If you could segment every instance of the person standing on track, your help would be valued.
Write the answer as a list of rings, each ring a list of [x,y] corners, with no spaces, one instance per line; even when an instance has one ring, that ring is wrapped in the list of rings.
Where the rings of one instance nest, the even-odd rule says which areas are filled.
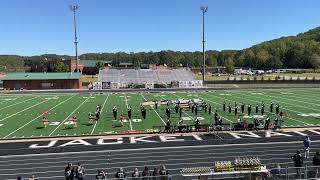
[[[161,179],[162,180],[168,180],[169,178],[168,177],[169,173],[166,168],[165,165],[161,165],[160,173]]]
[[[141,175],[142,175],[143,178],[144,176],[143,180],[148,179],[149,179],[149,178],[151,175],[148,167],[146,166],[145,166],[143,171]]]
[[[305,158],[309,158],[309,154],[311,142],[310,138],[307,136],[306,137],[303,142],[304,148],[304,156]]]
[[[84,178],[84,168],[79,162],[76,170],[76,178],[79,180],[83,180]]]
[[[301,175],[301,169],[303,165],[303,158],[300,152],[301,151],[297,151],[295,155],[290,158],[292,159],[294,163],[294,167],[296,168],[297,177],[299,178]]]
[[[103,171],[99,169],[97,171],[96,180],[106,180],[107,176],[106,178],[106,173]]]
[[[140,178],[140,171],[139,173],[138,168],[135,168],[134,173],[133,171],[132,176],[133,180],[139,180]]]
[[[119,168],[118,172],[116,173],[115,178],[119,179],[117,180],[122,180],[126,179],[127,176],[123,169],[124,168]]]
[[[65,170],[64,175],[66,180],[70,180],[74,178],[72,176],[71,178],[72,170],[72,165],[73,164],[69,163],[68,164],[65,168]]]
[[[315,174],[316,172],[315,177],[316,178],[318,178],[319,171],[320,165],[320,154],[318,150],[313,158],[313,166],[315,166]]]

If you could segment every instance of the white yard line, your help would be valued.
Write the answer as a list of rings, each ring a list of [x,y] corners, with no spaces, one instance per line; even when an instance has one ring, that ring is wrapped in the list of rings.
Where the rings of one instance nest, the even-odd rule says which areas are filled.
[[[32,108],[36,106],[45,102],[49,101],[50,100],[46,100],[44,101],[43,101],[39,103],[33,105],[20,111],[15,113],[0,120],[0,122],[5,120],[20,113]]]
[[[102,115],[104,107],[109,97],[109,94],[108,94],[101,109],[101,113],[100,115],[102,118],[101,114]],[[91,136],[92,135],[95,129],[98,122],[99,121],[96,121],[93,128],[91,132]]]
[[[78,107],[77,105],[77,108],[72,111],[67,117],[68,118],[65,118],[52,132],[48,135],[51,136],[62,124],[63,126],[64,122],[68,120],[70,116],[72,116],[75,112],[77,110],[90,98],[86,98],[81,104],[80,103]]]
[[[154,111],[164,124],[166,124],[164,120],[163,119],[154,108],[153,106],[152,108]],[[142,99],[147,100],[143,94],[144,93],[140,93],[140,95],[144,98]]]
[[[129,108],[127,99],[126,94],[124,94],[125,102],[126,100],[126,104],[127,110]],[[131,119],[129,119],[130,129],[133,130],[132,125]]]
[[[0,109],[1,110],[8,108],[12,106],[20,104],[31,100],[36,98],[38,97],[34,97],[29,99],[16,103],[12,104],[8,106],[1,108]],[[20,96],[19,98],[21,98]]]
[[[4,137],[5,138],[6,138],[18,131],[23,128],[29,124],[42,116],[43,116],[41,113],[40,115],[30,121],[17,129],[12,132]],[[48,110],[50,111],[56,108],[57,107],[70,99],[76,95],[74,95],[69,98],[63,101],[51,108]]]

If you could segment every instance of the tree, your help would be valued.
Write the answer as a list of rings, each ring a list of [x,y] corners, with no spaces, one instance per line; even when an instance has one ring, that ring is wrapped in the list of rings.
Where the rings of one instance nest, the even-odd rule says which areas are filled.
[[[320,56],[317,54],[313,54],[309,60],[309,63],[310,65],[314,70],[319,68],[320,66]]]
[[[54,72],[68,72],[69,70],[67,65],[60,61],[61,62],[58,62],[56,63],[54,68]]]
[[[104,65],[101,61],[97,61],[95,65],[96,70],[98,71],[102,69],[103,69]]]
[[[235,69],[233,65],[227,65],[226,68],[226,72],[230,74],[233,74],[234,73],[234,69]]]

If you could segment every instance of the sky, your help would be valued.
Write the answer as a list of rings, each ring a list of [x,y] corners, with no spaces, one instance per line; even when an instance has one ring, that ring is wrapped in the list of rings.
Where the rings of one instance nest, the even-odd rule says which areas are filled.
[[[262,42],[284,36],[295,35],[313,28],[320,26],[320,0],[314,0],[0,0],[0,54],[16,54],[25,56],[47,54],[74,55],[73,36],[73,16],[69,8],[70,4],[78,4],[80,8],[77,14],[78,37],[80,54],[89,53],[116,52],[140,52],[168,50],[183,51],[202,51],[202,14],[199,6],[208,5],[208,11],[205,16],[206,50],[218,50],[243,49]]]

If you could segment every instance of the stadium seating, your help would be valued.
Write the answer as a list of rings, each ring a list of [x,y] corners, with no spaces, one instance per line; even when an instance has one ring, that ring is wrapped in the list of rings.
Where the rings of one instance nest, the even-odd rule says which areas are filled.
[[[132,69],[120,69],[122,70],[114,69],[105,69],[99,71],[99,75],[98,80],[100,82],[111,82],[128,83],[143,84],[147,83],[169,84],[173,81],[190,81],[195,80],[195,77],[193,73],[188,69],[157,70],[145,69],[138,69],[140,70]]]

